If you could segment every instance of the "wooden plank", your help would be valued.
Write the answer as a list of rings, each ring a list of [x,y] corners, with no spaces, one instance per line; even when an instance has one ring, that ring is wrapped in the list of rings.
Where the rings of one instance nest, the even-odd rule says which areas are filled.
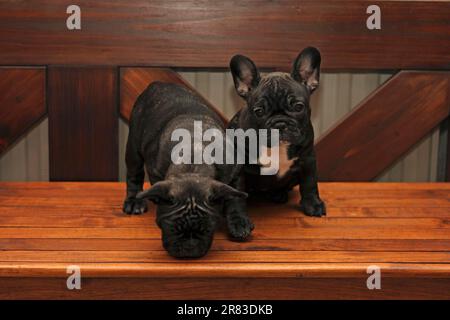
[[[186,259],[181,262],[168,255],[166,251],[41,251],[26,251],[0,251],[0,262],[19,262],[74,263],[157,263],[177,265],[180,269],[191,264],[208,266],[209,263],[365,263],[369,264],[384,263],[446,263],[450,265],[450,252],[378,252],[372,251],[368,252],[360,251],[245,251],[217,251],[211,252],[199,261]]]
[[[253,234],[253,239],[289,239],[293,240],[308,239],[423,239],[450,240],[450,233],[448,228],[435,228],[425,229],[419,226],[407,227],[400,229],[397,227],[367,226],[357,228],[336,226],[327,228],[313,228],[289,227],[283,226],[283,228],[272,227],[265,225],[258,225]],[[0,230],[0,239],[14,239],[18,238],[43,239],[49,238],[50,239],[69,238],[76,239],[160,239],[161,235],[160,231],[155,228],[104,228],[86,227],[61,228],[57,227],[53,228],[42,228],[34,227],[30,228],[10,227],[2,227]],[[228,239],[226,233],[222,232],[218,232],[215,236],[216,239]]]
[[[139,68],[120,68],[120,113],[124,120],[128,121],[134,104],[140,94],[152,83],[156,81],[179,84],[185,86],[199,96],[203,100],[205,104],[218,113],[224,122],[228,122],[223,113],[213,105],[192,86],[177,73],[171,69],[161,68]]]
[[[382,282],[382,290],[368,290],[366,286],[366,279],[343,278],[339,279],[318,279],[314,278],[288,279],[195,279],[121,278],[90,279],[82,283],[82,290],[67,290],[66,279],[44,278],[0,278],[0,299],[33,299],[37,300],[48,299],[153,299],[157,300],[166,299],[186,300],[191,299],[244,299],[248,300],[261,299],[265,300],[338,299],[450,299],[450,281],[446,278],[439,279],[407,278],[403,279],[387,278]]]
[[[367,279],[367,269],[373,263],[259,263],[211,263],[191,262],[184,265],[173,263],[78,263],[83,276],[87,278],[126,278],[130,279],[137,278],[163,278],[192,279],[201,278],[205,279],[218,278],[232,279],[237,278],[257,278],[261,279],[276,278],[326,278],[327,280],[335,278],[363,278]],[[74,263],[12,262],[0,262],[0,280],[4,277],[19,278],[51,277],[58,278],[67,278],[67,267]],[[449,264],[434,263],[430,264],[424,263],[376,263],[380,268],[384,278],[448,278],[450,274]]]
[[[450,182],[450,136],[448,132],[447,133],[447,148],[446,155],[447,159],[446,164],[446,180],[444,181]],[[448,92],[449,102],[448,102],[450,105],[450,87],[449,90],[449,94]],[[449,116],[448,121],[450,124],[450,118]]]
[[[55,181],[75,180],[80,181],[113,181],[118,179],[118,145],[117,76],[115,68],[103,67],[94,67],[90,68],[82,67],[52,67],[48,70],[49,110],[49,126],[50,180]]]
[[[63,217],[75,219],[82,218],[104,221],[108,217],[120,218],[124,221],[135,221],[129,217],[123,217],[121,210],[121,205],[124,195],[124,186],[120,183],[97,183],[93,182],[88,184],[78,183],[16,183],[0,183],[0,212],[3,218],[14,217],[19,220],[23,218],[33,223],[29,217],[35,212],[43,212],[35,218],[37,223],[47,215],[51,217],[58,214]],[[449,214],[450,184],[444,183],[413,183],[409,184],[401,183],[320,183],[319,188],[322,196],[327,203],[329,218],[346,217],[369,217],[439,218],[446,218]],[[294,189],[288,204],[281,206],[276,204],[259,201],[251,201],[251,211],[262,217],[271,217],[275,209],[278,217],[302,217],[295,204],[299,201],[298,193]],[[133,218],[140,223],[144,216]],[[59,197],[49,197],[50,194],[64,195]],[[151,213],[155,208],[150,205]],[[84,199],[80,204],[79,198]]]
[[[154,223],[155,211],[151,206],[151,213],[135,217],[124,216],[119,205],[113,209],[102,210],[97,209],[93,210],[86,207],[65,209],[54,207],[27,208],[16,209],[17,207],[8,206],[0,208],[0,227],[35,227],[44,228],[49,226],[54,227],[68,227],[79,226],[101,228],[130,228],[147,226],[151,227]],[[250,214],[254,223],[258,226],[264,226],[273,224],[281,228],[299,226],[305,228],[337,228],[341,226],[358,228],[369,224],[374,227],[416,227],[420,226],[432,228],[441,228],[446,229],[450,228],[448,211],[450,207],[445,208],[448,212],[440,217],[426,217],[426,208],[420,211],[424,212],[419,216],[409,216],[405,214],[401,217],[392,217],[395,211],[388,208],[383,212],[385,216],[374,217],[369,214],[357,215],[339,215],[346,210],[350,211],[354,209],[332,210],[326,220],[322,219],[310,219],[294,208],[290,206],[277,213],[278,219],[272,222],[273,211],[251,208]],[[387,216],[390,211],[392,216]],[[338,216],[334,215],[336,211]]]
[[[259,66],[290,68],[292,61],[301,49],[310,45],[318,46],[322,53],[323,68],[331,70],[354,69],[450,69],[450,55],[449,20],[450,2],[382,1],[378,3],[382,12],[382,29],[369,31],[366,27],[366,8],[374,2],[368,1],[348,1],[344,7],[335,1],[302,1],[290,0],[279,2],[264,0],[251,1],[251,5],[242,1],[212,2],[191,0],[182,2],[158,0],[151,1],[135,0],[124,3],[92,1],[80,1],[82,16],[82,31],[69,31],[66,27],[66,4],[56,0],[32,0],[25,2],[0,2],[0,60],[4,64],[92,64],[105,63],[113,65],[137,65],[195,67],[227,67],[230,57],[238,52],[252,57]]]
[[[227,239],[215,239],[212,244],[211,251],[303,251],[337,251],[341,250],[358,251],[379,251],[390,252],[403,251],[418,252],[423,251],[427,252],[444,251],[448,250],[450,244],[450,240],[402,239],[307,239],[300,241],[285,239],[254,239],[248,242],[234,242]],[[69,251],[121,251],[125,250],[140,251],[163,251],[162,243],[160,239],[69,239],[65,238],[53,239],[28,239],[0,239],[0,250],[33,251],[56,251],[60,250]]]
[[[429,208],[429,212],[437,214],[439,216],[447,216],[445,210],[450,207],[448,198],[444,198],[450,192],[441,192],[441,198],[439,198],[439,193],[434,197],[430,196],[420,199],[413,199],[409,203],[407,197],[403,197],[399,199],[385,197],[382,193],[380,196],[371,198],[364,198],[360,196],[353,199],[345,198],[345,192],[340,192],[333,195],[324,190],[323,195],[324,200],[330,203],[329,207],[336,215],[330,215],[330,217],[343,217],[347,216],[351,217],[379,215],[380,216],[389,216],[389,212],[393,213],[397,212],[406,217],[429,217],[424,209]],[[120,215],[120,208],[123,190],[117,190],[113,198],[115,202],[110,202],[102,197],[96,202],[95,195],[91,196],[87,196],[84,203],[75,208],[76,204],[77,198],[72,195],[67,195],[67,199],[60,199],[40,197],[31,197],[26,200],[28,205],[44,212],[48,209],[50,213],[63,208],[75,213],[79,210],[88,210],[92,213],[104,210],[105,211],[115,215]],[[300,214],[294,211],[296,201],[300,198],[293,192],[288,205],[281,207],[271,203],[253,201],[249,202],[263,215],[270,215],[277,207],[281,215],[297,216]],[[2,196],[0,198],[5,209],[0,209],[6,212],[8,207],[26,212],[27,208],[20,205],[20,199]],[[101,197],[104,195],[100,194],[97,196]]]
[[[450,182],[450,129],[450,115],[445,121],[445,131],[440,134],[446,134],[446,147],[444,144],[442,152],[445,154],[441,156],[443,157],[442,158],[444,170],[443,176],[444,176],[443,182],[444,181]],[[449,83],[448,96],[448,100],[447,102],[450,106],[450,85]],[[442,125],[440,130],[444,129]]]
[[[389,198],[393,200],[399,197],[417,197],[424,200],[429,199],[434,199],[445,202],[450,191],[450,184],[446,183],[375,183],[359,182],[345,183],[328,182],[320,184],[321,192],[326,192],[329,196],[353,199],[356,197],[372,199],[383,198]],[[100,182],[92,182],[87,184],[82,182],[55,182],[51,183],[45,182],[0,182],[0,188],[1,192],[0,197],[8,198],[12,201],[20,196],[25,196],[30,199],[43,198],[52,192],[57,191],[63,192],[67,195],[68,199],[54,199],[61,203],[82,196],[90,199],[107,196],[119,199],[123,190],[124,183]],[[349,193],[358,191],[350,197],[343,197]],[[148,188],[150,183],[145,183],[143,188]],[[100,194],[93,194],[94,190]],[[108,203],[105,201],[100,203]]]
[[[0,67],[0,91],[2,94],[0,97],[0,155],[6,151],[20,137],[26,133],[44,117],[47,113],[45,99],[45,68],[35,67],[29,67],[25,68],[15,67],[10,68],[4,67]]]
[[[0,208],[0,225],[5,226],[16,226],[20,225],[42,227],[48,226],[48,220],[51,218],[57,219],[52,221],[52,225],[62,227],[72,225],[74,221],[113,227],[142,225],[148,222],[147,215],[125,218],[122,215],[120,205],[112,206],[80,206],[80,208],[70,207],[64,207],[63,213],[60,206],[48,206],[32,205],[33,209],[14,205],[5,205]],[[449,207],[408,207],[384,207],[380,208],[374,207],[336,207],[331,205],[327,207],[327,215],[329,219],[342,217],[355,218],[392,218],[390,217],[411,219],[422,218],[444,218],[448,218]],[[285,218],[291,217],[296,218],[301,218],[304,216],[294,207],[295,200],[290,200],[292,204],[282,208],[278,207],[272,203],[267,203],[264,210],[261,209],[265,203],[259,204],[250,202],[251,214],[260,220],[270,217],[274,214],[270,210],[278,210],[276,214]],[[149,215],[153,216],[154,209],[150,203],[150,211]],[[45,212],[45,216],[37,216],[35,212]],[[327,196],[326,201],[330,200]]]
[[[402,155],[406,153],[410,148],[448,116],[450,112],[450,107],[447,96],[450,83],[450,74],[437,72],[414,72],[402,71],[389,80],[363,101],[345,118],[321,137],[315,146],[318,159],[319,178],[324,181],[364,181],[373,180]]]
[[[354,197],[356,199],[342,198],[343,192],[333,195],[324,193],[323,199],[328,202],[332,203],[331,208],[355,208],[355,212],[351,211],[347,215],[354,215],[358,212],[362,212],[366,208],[372,209],[376,212],[380,212],[384,208],[402,208],[405,204],[409,212],[413,211],[412,208],[418,208],[418,212],[423,212],[422,210],[428,206],[437,212],[441,212],[443,208],[450,208],[449,201],[447,198],[432,197],[427,197],[423,199],[411,199],[410,203],[406,204],[409,198],[405,197],[398,199],[380,196],[372,198]],[[76,197],[68,195],[67,199],[60,200],[53,198],[36,197],[28,200],[33,207],[45,209],[50,206],[55,205],[57,209],[72,205],[76,205]],[[95,196],[87,197],[85,202],[79,206],[79,209],[93,209],[91,210],[105,209],[109,211],[115,210],[114,212],[119,213],[121,199],[123,195],[118,191],[115,204],[107,204],[108,200],[104,199],[95,202]],[[17,206],[18,200],[5,197],[1,197],[5,207],[12,207]],[[292,205],[280,208],[280,212],[291,212],[296,208],[294,203],[297,198],[293,193],[292,200]],[[274,210],[277,207],[273,204],[253,201],[256,207],[261,209],[266,205]],[[442,192],[441,195],[448,195],[448,192]],[[263,211],[269,214],[271,211]],[[378,203],[380,200],[385,202]],[[361,207],[357,206],[360,202]],[[342,212],[341,209],[336,212]]]
[[[10,196],[17,195],[25,195],[29,197],[40,196],[53,191],[61,191],[72,197],[83,196],[89,196],[94,197],[97,196],[91,193],[96,190],[103,196],[108,195],[108,196],[119,197],[118,192],[123,191],[124,183],[110,182],[92,182],[88,183],[76,181],[72,182],[0,182],[1,196],[6,194]],[[320,185],[324,192],[338,194],[359,191],[351,196],[356,196],[360,192],[364,192],[366,196],[381,197],[397,191],[403,192],[420,191],[425,195],[430,194],[439,195],[439,192],[450,192],[450,184],[446,183],[405,183],[399,182],[379,183],[357,182],[341,183],[343,182],[327,182]],[[145,189],[150,186],[149,182],[144,184]]]

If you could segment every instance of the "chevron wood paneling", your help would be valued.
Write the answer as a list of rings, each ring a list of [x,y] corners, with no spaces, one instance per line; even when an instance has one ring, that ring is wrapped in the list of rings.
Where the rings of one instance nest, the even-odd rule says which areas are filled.
[[[42,119],[46,115],[45,95],[45,68],[34,67],[28,68],[14,67],[16,68],[0,68],[0,155],[11,146],[14,142]]]
[[[440,72],[414,72],[402,71],[393,77],[365,99],[349,114],[335,126],[330,129],[316,144],[320,179],[324,181],[369,181],[374,179],[429,133],[443,120],[450,114],[450,106],[448,101],[450,78],[450,73]]]
[[[135,68],[131,67],[129,68],[121,68],[120,75],[120,113],[123,118],[128,121],[134,104],[138,96],[152,83],[156,81],[180,84],[187,87],[201,97],[208,106],[217,111],[224,121],[227,121],[221,110],[213,105],[205,98],[191,85],[177,73],[171,69],[159,68]]]

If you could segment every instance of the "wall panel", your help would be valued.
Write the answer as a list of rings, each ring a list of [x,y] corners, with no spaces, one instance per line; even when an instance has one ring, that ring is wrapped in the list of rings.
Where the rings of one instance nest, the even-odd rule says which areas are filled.
[[[48,139],[48,120],[45,119],[35,127],[20,140],[0,158],[0,181],[49,181],[49,174]]]
[[[321,76],[321,86],[312,98],[313,114],[312,118],[317,137],[325,131],[355,106],[359,102],[388,78],[390,74],[377,74],[373,73],[357,74],[326,73]],[[0,159],[0,180],[19,180],[26,181],[31,179],[48,180],[48,158],[46,150],[48,143],[46,138],[47,122],[45,121],[28,135],[35,136],[31,139],[27,138],[21,141]],[[439,131],[437,127],[429,136],[424,139],[412,150],[379,177],[378,181],[435,181],[436,177]],[[235,94],[232,79],[228,72],[201,72],[181,72],[182,76],[202,93],[208,99],[217,106],[221,108],[227,117],[231,116],[243,105],[243,101]],[[119,180],[123,181],[126,173],[124,158],[128,127],[123,120],[119,120]],[[23,141],[28,141],[28,157],[24,150],[26,143]],[[38,167],[36,164],[36,158],[40,158]]]

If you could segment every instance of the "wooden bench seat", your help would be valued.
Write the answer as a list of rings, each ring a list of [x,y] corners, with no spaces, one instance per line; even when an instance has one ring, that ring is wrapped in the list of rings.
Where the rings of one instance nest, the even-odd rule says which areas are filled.
[[[224,230],[218,230],[211,250],[206,257],[196,260],[177,260],[169,256],[162,248],[159,229],[155,225],[154,205],[150,206],[150,212],[140,216],[128,216],[120,212],[125,185],[120,183],[1,183],[0,184],[0,298],[39,298],[188,299],[233,299],[238,298],[261,299],[377,298],[450,298],[450,184],[364,183],[321,183],[321,196],[328,204],[328,215],[323,218],[307,217],[297,210],[298,197],[296,192],[292,194],[289,204],[252,203],[249,210],[256,226],[252,240],[244,243],[230,242]],[[381,290],[368,290],[366,284],[367,268],[373,264],[381,268]],[[71,264],[81,267],[81,290],[66,289],[67,269]]]

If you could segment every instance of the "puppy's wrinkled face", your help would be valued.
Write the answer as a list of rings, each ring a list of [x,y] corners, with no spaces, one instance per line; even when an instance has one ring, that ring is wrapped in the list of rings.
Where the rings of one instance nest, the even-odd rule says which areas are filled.
[[[318,49],[310,47],[302,51],[294,62],[291,74],[278,72],[269,73],[268,75],[261,77],[254,63],[248,58],[238,54],[231,59],[230,66],[237,93],[247,101],[248,120],[252,128],[259,129],[279,129],[281,140],[300,145],[305,137],[305,132],[310,125],[310,118],[311,112],[309,104],[310,96],[319,85],[320,65],[321,58]]]
[[[249,114],[255,127],[259,129],[279,129],[281,140],[291,142],[303,140],[305,130],[309,122],[310,117],[309,100],[310,94],[306,88],[294,80],[289,74],[283,73],[270,73],[262,78],[257,87],[248,94],[248,102]]]
[[[183,175],[174,179],[158,182],[149,189],[139,194],[137,198],[146,198],[158,204],[156,222],[162,231],[162,237],[163,245],[170,255],[179,258],[196,258],[204,256],[208,251],[212,243],[214,234],[221,214],[224,200],[234,197],[246,197],[246,194],[215,180],[192,174],[190,175]]]

